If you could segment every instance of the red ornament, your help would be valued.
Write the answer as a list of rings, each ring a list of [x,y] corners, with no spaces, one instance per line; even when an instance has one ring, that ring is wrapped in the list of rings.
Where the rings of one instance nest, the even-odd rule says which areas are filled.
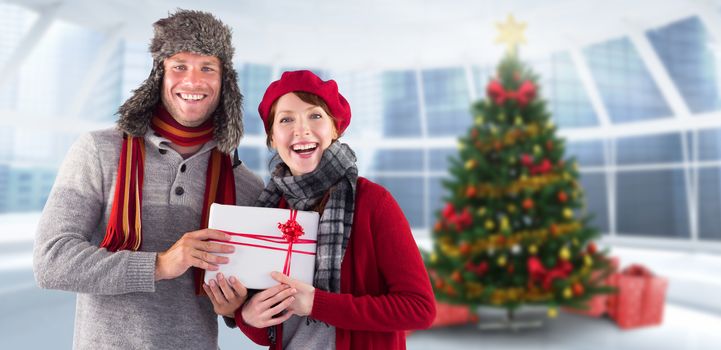
[[[454,215],[455,217],[455,209],[452,203],[447,203],[445,207],[442,212],[442,216],[446,219],[451,219]]]
[[[437,232],[441,231],[443,229],[443,225],[441,221],[437,221],[434,226],[434,231]]]
[[[471,261],[467,262],[465,266],[467,271],[469,271],[475,274],[480,277],[484,275],[488,270],[488,264],[485,260],[476,265],[475,266]]]
[[[522,154],[520,160],[522,165],[529,167],[533,164],[533,158],[531,155],[527,154]]]
[[[558,236],[559,232],[558,226],[554,223],[552,223],[549,228],[550,233],[555,237],[556,236]]]
[[[531,171],[532,175],[537,173],[542,174],[550,172],[552,169],[552,165],[549,159],[543,159],[540,165],[533,167],[532,167]]]
[[[460,230],[461,230],[471,225],[472,225],[472,217],[469,211],[468,212],[468,208],[464,208],[464,209],[461,215],[456,217],[456,223],[458,226]]]
[[[559,191],[557,195],[559,202],[564,203],[566,202],[568,198],[567,194],[563,191]]]
[[[458,271],[454,271],[451,276],[451,279],[456,282],[459,283],[461,283],[463,280],[463,278],[460,272]]]
[[[573,293],[575,296],[579,296],[583,294],[584,292],[584,288],[582,284],[577,282],[578,283],[574,283],[572,287]]]
[[[471,248],[470,244],[466,242],[462,242],[459,246],[459,250],[462,255],[467,255],[470,253],[471,249]]]
[[[551,140],[547,140],[546,144],[546,148],[549,152],[550,151],[553,149],[553,141]]]
[[[476,188],[475,187],[471,185],[470,187],[469,185],[466,191],[466,197],[469,198],[473,198],[476,196],[477,192]]]
[[[449,284],[448,284],[446,285],[445,286],[445,293],[450,296],[453,297],[457,296],[457,293],[455,289]]]
[[[496,151],[500,151],[502,148],[502,142],[500,140],[496,140],[494,143],[494,147]]]
[[[597,247],[595,243],[593,242],[589,242],[587,246],[587,252],[592,255],[595,255],[597,251]]]
[[[479,133],[477,129],[475,128],[474,127],[471,131],[471,137],[472,139],[476,139],[478,137]]]
[[[515,267],[512,263],[508,265],[507,270],[508,273],[511,274],[515,271]]]
[[[443,289],[444,285],[443,280],[439,278],[434,281],[435,288],[438,290]]]
[[[527,198],[522,202],[522,206],[525,210],[529,210],[533,208],[534,204],[533,200],[531,198]]]

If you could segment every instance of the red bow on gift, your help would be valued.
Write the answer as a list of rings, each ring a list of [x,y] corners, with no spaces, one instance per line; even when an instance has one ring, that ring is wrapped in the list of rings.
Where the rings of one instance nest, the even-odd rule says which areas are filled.
[[[527,265],[530,279],[535,282],[541,282],[544,289],[549,290],[551,287],[552,283],[555,279],[564,278],[568,276],[572,272],[573,268],[569,262],[564,260],[560,260],[553,269],[549,270],[545,268],[537,257],[533,256],[528,259]]]
[[[624,275],[643,277],[652,277],[653,273],[646,267],[642,265],[634,264],[631,265],[623,269],[621,273]]]
[[[292,243],[296,242],[300,236],[304,235],[304,231],[302,227],[296,220],[297,214],[297,210],[291,210],[290,217],[285,223],[278,223],[279,230],[283,233],[283,237],[287,242]]]
[[[517,91],[506,91],[498,80],[492,80],[487,87],[487,93],[494,101],[498,105],[502,104],[507,100],[516,100],[520,107],[524,107],[535,97],[536,91],[535,85],[529,80],[524,81]]]

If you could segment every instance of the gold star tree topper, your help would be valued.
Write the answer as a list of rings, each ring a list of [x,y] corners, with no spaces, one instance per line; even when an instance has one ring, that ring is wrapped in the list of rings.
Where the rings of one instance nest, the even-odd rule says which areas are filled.
[[[516,22],[516,21],[513,15],[509,14],[505,23],[497,23],[496,25],[499,32],[495,42],[507,45],[507,52],[515,52],[519,44],[526,44],[524,33],[526,26],[526,22]]]

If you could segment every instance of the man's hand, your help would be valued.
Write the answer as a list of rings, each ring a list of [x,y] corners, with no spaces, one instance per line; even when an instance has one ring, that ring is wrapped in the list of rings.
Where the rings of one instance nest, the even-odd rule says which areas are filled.
[[[233,246],[220,243],[206,241],[209,239],[222,240],[231,240],[227,234],[211,229],[204,229],[184,234],[171,248],[164,252],[158,253],[156,261],[155,276],[155,280],[172,279],[184,274],[191,267],[196,267],[207,270],[218,271],[218,264],[224,264],[230,260],[226,257],[218,256],[210,253],[231,253],[235,250]]]
[[[206,293],[209,297],[214,307],[214,311],[219,315],[234,318],[235,312],[245,301],[247,297],[247,290],[239,280],[232,275],[227,281],[225,277],[221,272],[216,275],[217,281],[214,279],[210,279],[210,285],[204,284],[202,285]]]

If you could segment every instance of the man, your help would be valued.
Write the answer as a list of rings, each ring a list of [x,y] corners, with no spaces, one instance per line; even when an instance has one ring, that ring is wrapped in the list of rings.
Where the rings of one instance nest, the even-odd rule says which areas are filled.
[[[207,297],[195,295],[202,283],[202,269],[215,269],[229,260],[216,254],[230,251],[234,248],[207,241],[211,239],[228,239],[222,232],[206,229],[210,203],[252,205],[262,189],[262,181],[237,160],[230,157],[242,135],[241,97],[232,63],[233,50],[230,29],[208,13],[180,10],[154,24],[155,34],[150,46],[154,66],[149,77],[120,108],[117,128],[92,132],[81,137],[70,150],[61,168],[40,220],[34,250],[34,272],[39,287],[77,292],[74,345],[78,349],[217,349],[217,318]],[[242,298],[246,295],[235,295],[228,298]]]

